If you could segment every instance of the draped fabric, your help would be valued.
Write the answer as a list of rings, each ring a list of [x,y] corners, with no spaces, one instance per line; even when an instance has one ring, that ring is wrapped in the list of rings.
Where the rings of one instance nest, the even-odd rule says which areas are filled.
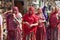
[[[60,9],[58,12],[58,25],[57,23],[58,31],[58,35],[57,33],[58,37],[58,40],[60,40]]]
[[[48,19],[47,8],[45,5],[42,10],[43,12],[44,18],[45,16],[46,21],[48,21]]]
[[[7,31],[7,40],[21,40],[20,28],[20,24],[17,22],[13,16],[12,12],[7,12],[5,16],[6,16],[7,29],[8,33]],[[17,7],[13,7],[15,8],[11,10],[16,10],[17,11],[18,10]],[[20,19],[20,15],[16,15],[18,19]]]
[[[50,22],[51,34],[51,40],[58,40],[58,31],[57,22],[58,24],[57,15],[56,17],[57,12],[52,12],[50,16],[49,22]]]
[[[45,18],[41,10],[42,9],[37,10],[41,12],[37,13],[37,15],[39,19],[39,23],[37,29],[36,36],[36,40],[46,40],[46,30],[44,22],[40,22],[40,21],[44,21],[45,19]]]
[[[32,24],[37,23],[38,19],[36,15],[35,16],[35,12],[33,7],[30,7],[28,11],[23,17],[23,22],[29,22],[27,23]],[[26,40],[26,36],[32,33],[34,37],[35,37],[37,26],[30,27],[29,25],[25,24],[22,25],[23,31],[23,40]],[[34,38],[30,40],[35,40],[35,38]],[[32,36],[31,35],[31,37],[32,37]]]

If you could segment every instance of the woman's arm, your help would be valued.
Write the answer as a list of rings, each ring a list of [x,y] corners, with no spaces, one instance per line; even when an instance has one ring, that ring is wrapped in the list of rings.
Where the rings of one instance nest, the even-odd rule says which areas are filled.
[[[31,24],[30,27],[37,26],[38,25],[38,21],[37,23]]]
[[[11,13],[12,13],[12,10],[8,11],[7,11],[3,13],[4,18],[6,15],[6,14]]]

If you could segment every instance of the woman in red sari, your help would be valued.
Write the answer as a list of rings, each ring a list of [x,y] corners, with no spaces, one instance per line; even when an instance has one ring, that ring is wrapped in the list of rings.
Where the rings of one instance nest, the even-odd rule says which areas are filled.
[[[51,40],[58,40],[58,26],[57,28],[58,20],[57,20],[58,8],[57,7],[53,7],[52,12],[49,19],[51,30]]]
[[[58,35],[57,33],[58,37],[58,40],[60,40],[60,10],[59,10],[57,15],[58,23],[57,25],[58,29]]]
[[[45,24],[44,24],[46,20],[45,19],[44,15],[43,15],[41,7],[40,9],[39,7],[38,12],[36,15],[37,15],[39,19],[38,24],[36,35],[36,40],[46,40],[46,33]]]
[[[12,10],[13,11],[6,12],[6,16],[5,14],[6,18],[7,28],[8,33],[7,31],[7,40],[21,40],[20,29],[20,22],[19,22],[21,18],[21,16],[19,14],[18,8],[17,7],[13,7]]]
[[[35,36],[36,35],[36,31],[38,23],[37,24],[38,20],[38,19],[36,15],[35,16],[35,11],[34,7],[30,6],[29,10],[23,17],[23,26],[22,24],[23,32],[23,40],[26,40],[26,37],[30,35],[31,34],[34,36],[30,37],[34,39],[32,39],[30,40],[35,40],[35,38],[34,38],[33,37],[36,37]]]

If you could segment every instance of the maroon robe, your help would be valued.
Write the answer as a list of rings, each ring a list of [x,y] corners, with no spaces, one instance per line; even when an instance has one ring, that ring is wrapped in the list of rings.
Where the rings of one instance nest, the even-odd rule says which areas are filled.
[[[7,31],[7,40],[21,40],[20,29],[20,24],[16,21],[11,12],[7,12],[9,13],[6,13],[6,17],[7,29],[8,33]],[[18,20],[19,19],[19,15],[15,15],[18,16]],[[14,8],[15,8],[15,7],[14,6]],[[16,10],[17,10],[17,9],[16,8]]]
[[[57,19],[56,14],[51,14],[50,17],[50,26],[53,30],[57,25]]]
[[[57,23],[58,23],[56,14],[57,14],[55,11],[53,14],[52,12],[49,19],[51,30],[51,40],[57,40],[58,38],[56,37],[58,37],[57,33],[58,35],[58,30]]]
[[[36,35],[36,40],[46,40],[46,31],[44,22],[41,22],[38,24]],[[37,15],[40,21],[41,19],[43,21],[44,19],[43,13],[42,15],[38,14]]]

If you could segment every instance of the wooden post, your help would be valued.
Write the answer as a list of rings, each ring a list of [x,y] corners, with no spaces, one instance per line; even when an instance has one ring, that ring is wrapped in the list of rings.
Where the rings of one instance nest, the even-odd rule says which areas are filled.
[[[14,7],[14,0],[12,0],[12,7]]]
[[[41,0],[39,0],[39,7],[41,7]]]

